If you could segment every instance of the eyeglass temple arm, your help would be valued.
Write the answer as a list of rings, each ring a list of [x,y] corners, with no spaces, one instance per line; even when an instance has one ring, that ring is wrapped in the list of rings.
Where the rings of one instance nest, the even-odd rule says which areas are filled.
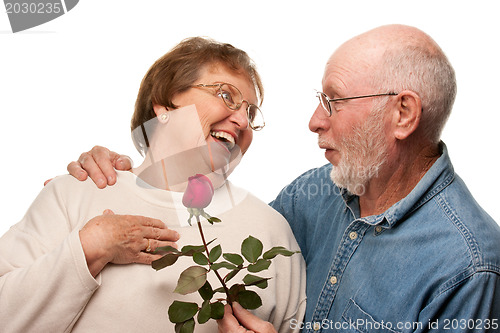
[[[342,98],[328,99],[329,102],[332,102],[346,100],[355,99],[372,97],[381,96],[398,95],[398,93],[391,92],[391,93],[374,94],[368,95],[359,96]]]

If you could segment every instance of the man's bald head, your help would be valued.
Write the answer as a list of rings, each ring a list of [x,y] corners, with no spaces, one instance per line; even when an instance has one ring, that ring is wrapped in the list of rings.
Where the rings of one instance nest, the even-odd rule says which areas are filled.
[[[348,66],[350,71],[359,73],[359,79],[365,80],[372,90],[365,93],[376,93],[399,92],[405,90],[410,90],[418,94],[422,101],[423,110],[420,131],[424,137],[435,143],[439,142],[441,132],[450,113],[453,105],[456,93],[456,81],[454,71],[446,56],[439,46],[429,35],[414,27],[402,25],[386,25],[370,30],[351,39],[340,46],[331,57],[327,64],[327,71],[330,65],[344,63]]]

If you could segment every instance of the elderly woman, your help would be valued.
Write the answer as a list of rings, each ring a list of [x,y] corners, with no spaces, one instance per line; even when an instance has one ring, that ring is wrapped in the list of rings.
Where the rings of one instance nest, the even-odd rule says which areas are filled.
[[[0,238],[0,323],[3,332],[174,332],[174,327],[167,315],[167,310],[173,300],[200,303],[201,297],[196,293],[183,296],[173,293],[181,272],[194,263],[185,256],[172,266],[157,272],[147,265],[162,256],[154,249],[167,245],[197,245],[201,243],[198,228],[187,223],[188,212],[182,204],[182,192],[186,189],[188,177],[202,173],[214,183],[215,193],[207,212],[222,219],[222,223],[203,224],[206,240],[216,239],[226,253],[240,253],[241,242],[250,235],[261,240],[265,250],[275,246],[283,246],[293,250],[299,249],[288,224],[281,215],[253,196],[229,183],[226,179],[251,144],[254,130],[259,130],[264,124],[258,105],[262,94],[261,82],[253,64],[246,53],[232,46],[201,38],[191,38],[182,42],[152,65],[141,84],[132,121],[132,134],[135,145],[145,156],[144,162],[132,172],[118,172],[116,184],[101,191],[89,180],[81,182],[68,175],[55,178],[39,194],[23,219]],[[279,332],[290,332],[290,320],[301,321],[305,308],[305,270],[302,256],[295,255],[289,258],[277,256],[264,276],[272,278],[267,289],[259,290],[263,305],[254,312],[259,317],[271,322]],[[212,321],[196,327],[196,332],[213,332],[217,330],[216,322]],[[214,288],[219,287],[217,279],[209,272],[208,279]],[[240,282],[244,276],[241,272],[231,281]]]

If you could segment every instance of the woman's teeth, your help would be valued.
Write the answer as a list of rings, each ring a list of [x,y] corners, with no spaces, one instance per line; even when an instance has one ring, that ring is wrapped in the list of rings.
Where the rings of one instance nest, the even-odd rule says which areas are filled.
[[[233,137],[233,136],[228,133],[221,131],[212,131],[210,132],[211,136],[212,136],[218,139],[224,143],[228,148],[230,151],[235,145],[235,141]]]

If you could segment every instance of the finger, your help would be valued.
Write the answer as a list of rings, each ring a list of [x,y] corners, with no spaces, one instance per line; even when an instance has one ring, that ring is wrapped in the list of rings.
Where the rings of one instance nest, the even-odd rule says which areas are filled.
[[[83,181],[87,179],[88,175],[86,171],[82,168],[80,163],[78,162],[72,161],[74,162],[69,163],[67,167],[67,172],[68,170],[69,174],[81,181]]]
[[[144,238],[144,240],[146,243],[147,244],[143,247],[144,249],[143,251],[148,253],[153,252],[156,248],[158,246],[154,246],[153,241],[152,239],[148,239]]]
[[[145,231],[144,237],[161,241],[166,241],[175,242],[179,240],[180,236],[178,232],[174,230],[167,228],[158,228],[152,227]]]
[[[108,185],[112,185],[116,183],[116,178],[117,174],[114,168],[115,163],[115,159],[117,159],[118,154],[110,151],[107,148],[99,146],[94,146],[89,153],[92,157],[104,176]]]
[[[237,302],[233,302],[232,305],[234,315],[241,324],[248,329],[261,333],[275,333],[276,331],[271,323],[265,321],[252,314],[252,313],[245,309],[239,304]]]
[[[103,215],[115,215],[113,211],[109,209],[107,209],[103,211]]]
[[[96,163],[93,157],[90,153],[83,153],[78,160],[82,167],[87,173],[93,181],[97,186],[98,188],[102,188],[106,187],[107,182],[104,175],[99,167]]]
[[[218,319],[217,322],[218,326],[218,330],[220,333],[227,332],[237,332],[241,330],[241,327],[237,320],[233,315],[233,313],[230,305],[226,304],[224,308],[224,315],[222,319]]]
[[[43,185],[45,186],[54,178],[49,178],[51,179],[46,180]]]
[[[144,238],[145,244],[142,251],[149,253],[151,253],[155,252],[156,248],[158,248],[158,242],[152,239],[148,239]]]
[[[127,171],[131,169],[133,165],[133,161],[132,160],[129,156],[125,155],[120,155],[114,152],[110,152],[112,155],[111,154],[114,166],[117,170]]]
[[[151,218],[142,216],[133,216],[132,215],[128,216],[133,222],[139,223],[146,227],[143,232],[143,237],[163,241],[167,241],[174,242],[180,240],[180,235],[177,231],[170,229],[166,227],[165,223],[158,219]]]
[[[143,216],[137,215],[128,215],[127,217],[130,219],[134,222],[142,225],[147,227],[151,227],[163,229],[167,227],[166,226],[165,223],[158,219]]]
[[[163,256],[164,255],[144,252],[139,252],[134,263],[149,265],[154,261],[162,258]]]
[[[150,249],[150,251],[144,251],[147,252],[154,253],[157,249],[162,247],[169,246],[173,247],[177,249],[178,249],[178,245],[176,243],[172,242],[158,241],[154,239],[149,239],[149,243],[147,243],[145,249],[147,249],[149,245]]]

